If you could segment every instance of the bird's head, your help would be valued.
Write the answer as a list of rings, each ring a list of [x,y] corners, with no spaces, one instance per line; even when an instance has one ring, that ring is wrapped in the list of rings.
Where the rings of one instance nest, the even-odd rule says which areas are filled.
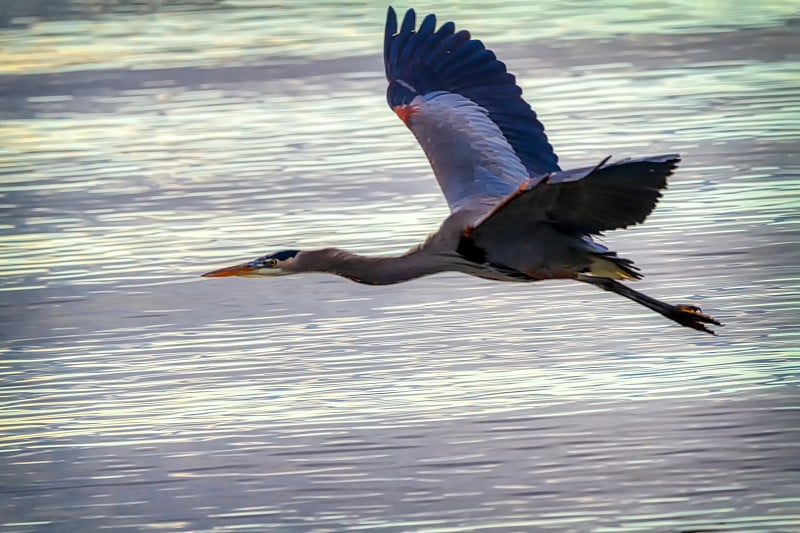
[[[300,252],[297,250],[284,250],[273,254],[262,256],[251,261],[223,268],[202,274],[202,277],[225,277],[232,276],[255,277],[268,277],[285,275],[293,273],[291,267],[295,260],[295,256]]]

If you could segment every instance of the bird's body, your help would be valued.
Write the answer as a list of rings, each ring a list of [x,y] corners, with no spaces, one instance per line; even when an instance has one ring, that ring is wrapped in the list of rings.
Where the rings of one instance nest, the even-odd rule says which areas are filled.
[[[417,138],[431,165],[452,213],[424,243],[398,257],[367,257],[332,248],[309,251],[286,251],[264,256],[250,262],[210,272],[204,276],[263,276],[305,272],[328,272],[365,284],[391,284],[445,271],[455,271],[491,280],[525,282],[553,279],[571,279],[588,283],[629,298],[687,327],[711,333],[706,324],[720,324],[694,306],[666,304],[618,283],[642,277],[632,261],[621,257],[593,239],[593,235],[643,222],[653,209],[679,160],[677,154],[609,162],[607,158],[594,167],[563,171],[541,125],[503,63],[466,31],[456,32],[453,23],[445,23],[437,30],[434,15],[427,15],[417,30],[414,10],[408,10],[398,31],[395,11],[389,7],[384,44],[388,104]]]

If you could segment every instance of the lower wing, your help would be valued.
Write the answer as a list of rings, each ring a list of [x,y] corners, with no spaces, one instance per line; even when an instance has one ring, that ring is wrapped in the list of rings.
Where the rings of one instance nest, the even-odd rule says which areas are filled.
[[[608,164],[607,159],[595,167],[555,172],[529,180],[520,185],[516,192],[510,194],[474,225],[471,231],[473,238],[479,240],[482,235],[489,235],[496,231],[505,231],[509,228],[521,228],[529,224],[550,223],[567,232],[578,235],[598,234],[605,231],[623,228],[643,222],[655,207],[670,176],[680,160],[677,154],[635,159],[627,159]]]

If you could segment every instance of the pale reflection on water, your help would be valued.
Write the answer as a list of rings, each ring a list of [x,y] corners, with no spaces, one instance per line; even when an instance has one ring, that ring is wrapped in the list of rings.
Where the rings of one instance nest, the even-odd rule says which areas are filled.
[[[389,287],[366,287],[322,275],[265,280],[197,278],[210,268],[285,247],[341,246],[367,253],[397,253],[422,240],[447,212],[424,157],[413,139],[385,107],[379,46],[384,6],[235,3],[235,9],[100,17],[17,26],[0,32],[4,58],[0,71],[0,243],[0,316],[3,336],[0,530],[9,531],[128,529],[204,530],[561,531],[792,531],[800,528],[797,393],[800,245],[798,241],[800,73],[792,3],[774,2],[750,12],[709,2],[696,11],[676,2],[654,2],[639,10],[609,1],[582,9],[571,4],[504,2],[487,14],[484,5],[445,3],[435,9],[494,46],[520,79],[567,167],[589,164],[604,157],[680,151],[685,161],[647,225],[606,237],[611,246],[636,260],[648,276],[639,287],[669,301],[694,300],[727,324],[716,339],[685,330],[625,301],[576,284],[503,285],[447,274]]]

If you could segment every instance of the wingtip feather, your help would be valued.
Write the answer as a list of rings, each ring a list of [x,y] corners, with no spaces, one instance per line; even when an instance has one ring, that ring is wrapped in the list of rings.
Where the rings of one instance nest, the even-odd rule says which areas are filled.
[[[417,32],[419,35],[424,36],[430,35],[434,32],[436,23],[436,16],[433,14],[428,14],[423,20]]]
[[[385,73],[387,80],[391,80],[391,72],[389,59],[392,40],[394,35],[397,33],[397,22],[396,13],[393,7],[389,6],[387,10],[387,15],[385,27],[383,52],[384,58]]]
[[[414,9],[412,7],[406,11],[400,29],[400,33],[409,33],[413,31],[415,27],[416,23],[416,14]]]

